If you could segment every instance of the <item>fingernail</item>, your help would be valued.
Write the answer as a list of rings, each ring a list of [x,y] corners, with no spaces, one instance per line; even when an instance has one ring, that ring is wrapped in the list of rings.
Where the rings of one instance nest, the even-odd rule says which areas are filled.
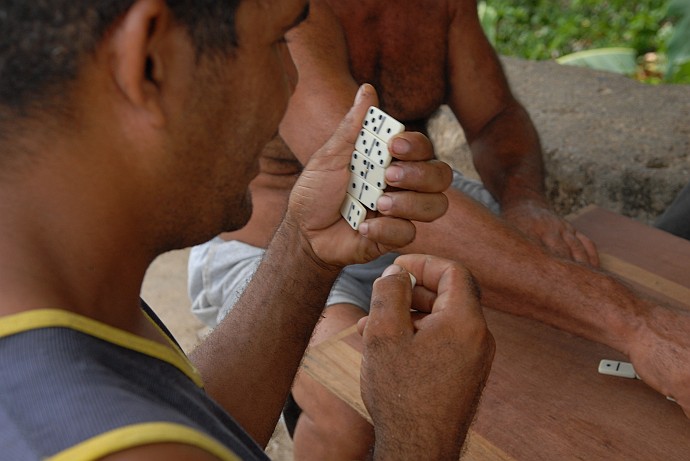
[[[406,139],[397,137],[393,140],[392,147],[394,153],[399,154],[407,154],[411,149],[411,145]]]
[[[356,95],[355,99],[355,103],[359,103],[362,98],[366,93],[366,85],[364,84],[362,84],[359,88]]]
[[[403,179],[403,170],[400,166],[394,165],[390,165],[385,171],[385,180],[392,182],[398,182]]]
[[[359,225],[358,230],[361,235],[366,236],[368,232],[368,223],[364,222]]]
[[[390,196],[386,195],[382,195],[376,202],[377,208],[380,211],[389,211],[392,207],[392,199]]]
[[[396,274],[403,272],[403,268],[398,265],[394,264],[387,267],[382,274],[382,278],[383,277]]]

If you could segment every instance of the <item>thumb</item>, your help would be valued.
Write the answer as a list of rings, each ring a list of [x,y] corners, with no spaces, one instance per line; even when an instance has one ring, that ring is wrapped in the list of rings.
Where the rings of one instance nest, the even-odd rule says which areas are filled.
[[[316,153],[315,156],[331,153],[344,143],[350,143],[352,150],[362,127],[362,123],[370,106],[374,106],[378,105],[378,97],[376,91],[372,85],[368,84],[364,84],[359,87],[352,106],[339,125],[333,135],[326,144],[325,148]],[[348,159],[352,152],[347,152]]]
[[[382,276],[374,282],[370,311],[363,332],[364,336],[372,335],[378,337],[399,337],[406,333],[413,333],[414,329],[410,313],[412,293],[409,274],[401,267],[397,265],[393,265],[385,270]]]

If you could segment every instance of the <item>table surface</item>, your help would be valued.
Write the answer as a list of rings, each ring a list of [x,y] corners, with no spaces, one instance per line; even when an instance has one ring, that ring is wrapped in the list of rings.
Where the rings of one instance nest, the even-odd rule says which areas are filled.
[[[608,347],[550,327],[538,322],[485,308],[486,321],[496,340],[496,353],[491,372],[462,459],[482,461],[545,460],[684,460],[690,459],[690,422],[678,406],[653,390],[640,380],[614,377],[598,374],[598,364],[601,359],[627,360],[622,354]],[[648,294],[690,311],[690,242],[592,205],[571,218],[573,225],[594,240],[600,252],[603,267]],[[302,369],[369,419],[360,395],[359,372],[361,361],[361,341],[355,329],[351,327],[307,352]]]

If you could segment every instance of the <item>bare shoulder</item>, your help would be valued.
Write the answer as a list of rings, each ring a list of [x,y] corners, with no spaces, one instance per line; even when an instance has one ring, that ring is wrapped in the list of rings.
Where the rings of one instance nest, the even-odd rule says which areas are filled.
[[[445,0],[446,7],[450,16],[455,17],[458,15],[463,15],[472,14],[472,17],[476,16],[477,8],[478,8],[477,3],[478,4],[477,0]]]

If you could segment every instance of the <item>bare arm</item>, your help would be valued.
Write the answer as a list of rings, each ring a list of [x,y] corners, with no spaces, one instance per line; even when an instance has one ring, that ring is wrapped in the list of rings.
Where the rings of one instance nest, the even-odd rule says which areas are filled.
[[[331,140],[312,157],[292,191],[287,213],[252,281],[233,310],[192,354],[192,359],[202,375],[208,392],[262,445],[268,442],[279,416],[303,354],[332,284],[341,268],[348,264],[363,263],[414,240],[415,228],[410,219],[425,221],[437,218],[445,211],[447,204],[442,192],[450,182],[450,169],[437,162],[413,162],[416,169],[426,164],[427,174],[400,184],[409,191],[389,192],[385,194],[391,201],[391,207],[369,216],[356,233],[340,216],[339,209],[347,187],[351,152],[367,107],[377,102],[373,88],[366,86],[359,94],[355,106]],[[407,160],[423,160],[432,158],[433,154],[429,140],[417,134],[407,133],[399,136],[406,137],[412,148],[409,152],[395,155]],[[426,193],[416,194],[408,190],[418,190]]]
[[[202,374],[207,392],[226,408],[252,437],[263,446],[268,442],[313,329],[318,319],[329,290],[338,273],[336,268],[322,267],[306,254],[293,230],[283,225],[276,233],[260,266],[242,297],[227,317],[215,328],[210,336],[191,354],[191,359]]]
[[[687,315],[644,299],[606,273],[586,268],[567,259],[590,260],[596,254],[593,246],[578,258],[571,248],[564,259],[555,258],[538,245],[470,199],[455,191],[448,191],[449,209],[446,215],[432,224],[418,223],[416,240],[403,251],[409,253],[426,253],[447,257],[465,264],[481,284],[486,306],[536,319],[561,329],[610,346],[629,355],[647,383],[664,394],[686,394],[684,408],[689,408],[690,371],[690,320]],[[572,237],[586,247],[589,239],[559,225],[562,221],[549,210],[543,195],[543,169],[538,138],[524,108],[513,98],[495,53],[484,37],[477,20],[474,2],[465,2],[464,9],[457,11],[450,34],[450,77],[454,86],[448,100],[466,131],[482,175],[493,193],[502,200],[509,220],[528,233],[536,228],[544,215],[546,223],[554,223],[558,232],[546,232],[541,241],[551,236],[558,240]],[[326,98],[313,98],[314,108],[321,104],[323,113],[338,106],[340,98],[336,91],[330,101]],[[319,72],[327,72],[327,67],[306,66]],[[315,85],[330,81],[314,77]],[[335,80],[348,86],[347,79]]]
[[[280,175],[280,170],[276,171],[276,159],[282,159],[291,173],[295,170],[294,157],[305,166],[311,155],[327,141],[349,109],[358,87],[350,75],[345,38],[338,22],[327,4],[322,1],[313,1],[308,19],[289,32],[286,37],[291,54],[299,73],[299,80],[280,126],[280,134],[263,149],[261,161],[261,173],[251,184],[254,207],[251,219],[244,228],[222,236],[229,240],[238,240],[259,247],[266,248],[286,209],[289,191],[294,183],[294,175]]]
[[[482,206],[457,191],[448,190],[449,212],[432,224],[418,223],[416,240],[402,251],[413,253],[423,252],[454,259],[466,265],[482,286],[483,305],[538,320],[555,327],[614,348],[629,356],[643,380],[662,394],[674,396],[688,413],[690,404],[690,313],[663,306],[635,292],[611,275],[584,265],[553,256],[493,215]]]
[[[359,321],[358,328],[363,335],[364,345],[362,365],[362,397],[373,419],[376,437],[374,459],[404,460],[409,459],[441,460],[458,458],[489,372],[494,352],[494,341],[486,326],[479,303],[477,290],[471,275],[459,264],[448,260],[422,255],[406,255],[398,258],[374,284],[370,315]],[[408,271],[417,278],[417,286],[411,291]],[[410,308],[429,314],[416,318],[411,315]],[[400,432],[415,435],[400,439]]]
[[[597,265],[599,261],[594,246],[588,238],[576,232],[569,223],[553,213],[545,196],[543,159],[538,134],[526,110],[513,96],[496,53],[484,35],[477,17],[476,1],[458,0],[454,2],[456,8],[449,32],[449,104],[465,131],[476,168],[487,188],[501,205],[503,216],[528,235],[540,241],[558,255]]]
[[[299,73],[299,82],[291,99],[280,129],[281,135],[293,152],[302,163],[306,164],[312,153],[326,141],[350,106],[358,87],[350,72],[345,36],[338,20],[329,6],[323,0],[311,2],[310,18],[288,34],[288,44]]]

